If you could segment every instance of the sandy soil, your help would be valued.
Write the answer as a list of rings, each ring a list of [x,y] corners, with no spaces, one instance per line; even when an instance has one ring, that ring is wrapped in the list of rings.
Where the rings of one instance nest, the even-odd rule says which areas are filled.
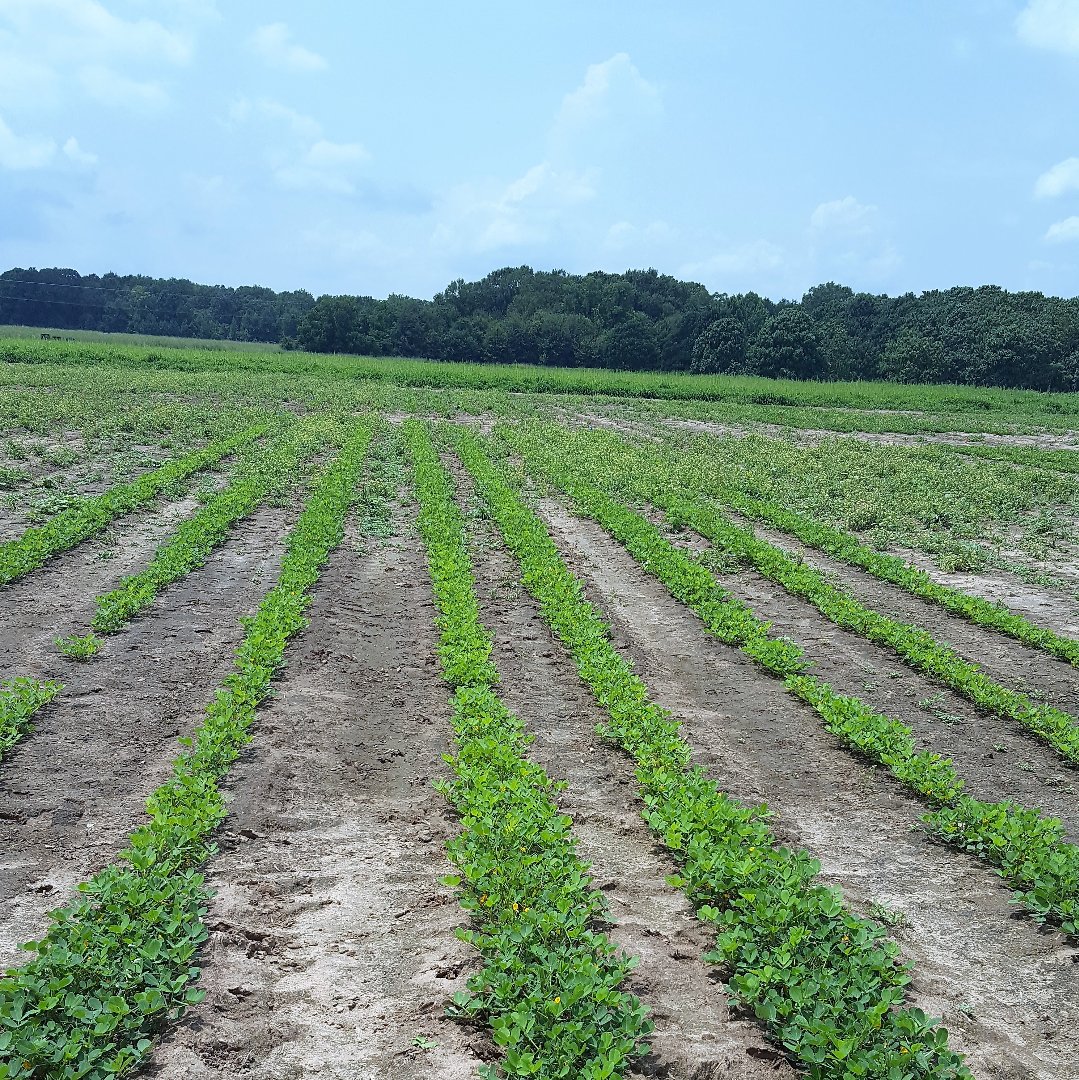
[[[138,512],[116,527],[117,556],[105,563],[96,558],[94,544],[83,544],[27,578],[0,592],[1,650],[4,671],[60,679],[66,688],[39,716],[34,731],[0,763],[0,963],[17,961],[16,943],[40,934],[47,911],[64,900],[74,885],[111,860],[142,817],[146,798],[166,776],[180,736],[197,726],[206,703],[232,666],[232,653],[244,634],[238,617],[252,613],[276,576],[290,512],[266,508],[249,519],[211,558],[206,567],[177,583],[124,632],[108,640],[100,655],[87,665],[68,661],[52,646],[57,631],[86,631],[94,595],[145,562],[170,525],[193,507],[181,502],[162,512]]]
[[[736,651],[707,636],[698,619],[679,604],[596,525],[575,518],[553,503],[544,506],[558,541],[658,701],[681,719],[699,760],[732,796],[751,803],[768,802],[780,837],[811,850],[821,861],[823,879],[840,886],[854,908],[867,913],[880,903],[895,913],[897,938],[915,967],[912,1001],[945,1020],[957,1048],[969,1054],[974,1075],[995,1080],[1061,1080],[1071,1076],[1079,1047],[1079,1000],[1074,975],[1079,952],[1060,935],[1042,930],[1016,915],[1001,880],[975,860],[932,843],[915,826],[921,807],[882,773],[858,762],[821,731],[814,715]]]
[[[1028,584],[1015,574],[1002,571],[990,570],[975,572],[950,572],[942,570],[931,557],[923,553],[902,548],[893,552],[927,574],[936,581],[972,595],[999,603],[1041,625],[1065,636],[1079,639],[1079,600],[1065,588],[1050,588]]]
[[[485,1036],[445,1019],[445,1004],[478,965],[474,952],[453,936],[464,914],[439,878],[452,871],[442,846],[456,828],[431,779],[446,773],[440,756],[452,747],[447,691],[436,669],[434,610],[419,540],[408,536],[362,555],[348,542],[326,564],[309,616],[311,625],[292,646],[276,698],[260,714],[254,742],[229,780],[233,803],[221,852],[209,868],[208,882],[216,892],[203,986],[209,997],[157,1051],[155,1076],[169,1079],[249,1076],[263,1080],[347,1078],[353,1080],[473,1077],[482,1061],[496,1056]]]

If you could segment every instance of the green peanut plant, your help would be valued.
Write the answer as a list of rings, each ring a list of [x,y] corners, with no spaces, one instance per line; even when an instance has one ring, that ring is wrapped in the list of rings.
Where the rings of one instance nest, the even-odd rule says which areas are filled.
[[[445,880],[460,889],[461,905],[470,912],[474,928],[460,932],[483,956],[484,967],[455,998],[450,1012],[463,1020],[486,1021],[504,1056],[499,1069],[487,1067],[486,1076],[599,1079],[625,1076],[630,1065],[645,1052],[652,1024],[638,999],[620,988],[635,961],[618,951],[600,927],[607,917],[606,900],[592,885],[587,865],[578,858],[571,819],[559,811],[554,798],[559,786],[525,755],[532,738],[496,694],[497,673],[490,661],[491,636],[481,623],[463,520],[451,483],[423,425],[413,420],[405,425],[419,503],[419,528],[427,553],[441,636],[439,651],[443,677],[454,689],[452,721],[457,741],[457,754],[447,757],[455,778],[438,785],[461,819],[461,832],[448,844],[447,853],[461,873]]]
[[[150,605],[162,590],[204,564],[211,553],[227,539],[230,527],[254,513],[274,490],[291,487],[299,479],[302,463],[314,453],[340,445],[343,434],[342,426],[333,420],[301,423],[266,446],[251,446],[241,454],[234,477],[221,491],[211,496],[201,509],[178,527],[171,537],[158,548],[150,562],[142,571],[124,579],[120,586],[96,599],[96,612],[90,625],[95,633],[107,635],[117,634],[140,612]]]
[[[18,742],[30,731],[34,714],[57,695],[62,689],[61,685],[53,681],[40,682],[30,678],[19,677],[0,683],[0,761],[8,750]]]
[[[611,630],[588,600],[541,521],[474,434],[457,428],[450,437],[521,569],[523,583],[539,603],[542,615],[575,659],[582,678],[611,719],[602,731],[635,759],[646,821],[682,866],[671,882],[692,898],[701,919],[715,926],[716,948],[708,957],[725,971],[731,993],[751,1010],[768,1032],[816,1080],[845,1080],[849,1077],[971,1080],[960,1056],[949,1048],[947,1031],[921,1011],[903,1005],[910,974],[881,925],[849,912],[837,892],[816,881],[820,865],[805,852],[781,846],[768,826],[766,809],[742,806],[722,793],[702,769],[690,766],[690,749],[672,718],[651,701],[645,685],[611,643]]]
[[[1036,919],[1056,921],[1066,933],[1079,938],[1079,849],[1065,840],[1060,822],[1011,803],[982,803],[965,795],[952,763],[932,753],[916,751],[910,728],[895,719],[882,716],[857,699],[840,695],[814,676],[807,674],[802,650],[791,642],[769,636],[768,626],[743,602],[729,595],[703,563],[670,541],[654,523],[581,478],[584,457],[575,455],[572,466],[544,441],[516,441],[527,466],[568,494],[576,511],[595,520],[680,601],[696,613],[713,636],[740,649],[773,676],[783,679],[787,690],[815,708],[827,730],[852,749],[885,768],[934,809],[923,819],[938,837],[977,856],[992,865],[1015,890],[1015,897]],[[968,843],[966,829],[983,840]],[[957,811],[966,825],[958,825]]]
[[[10,583],[43,566],[49,559],[76,546],[102,530],[112,521],[148,502],[172,484],[214,464],[264,433],[264,425],[256,425],[229,437],[217,440],[202,449],[175,459],[133,481],[116,484],[103,494],[85,499],[78,504],[60,512],[43,525],[28,528],[17,538],[0,544],[0,585]]]
[[[278,583],[264,597],[237,650],[235,666],[208,707],[202,725],[173,764],[173,774],[148,800],[149,823],[135,832],[120,859],[80,886],[76,899],[52,912],[44,938],[24,945],[32,959],[0,976],[0,1080],[102,1080],[129,1072],[148,1056],[154,1036],[204,995],[197,988],[199,947],[208,935],[204,924],[209,894],[198,866],[216,850],[211,835],[227,814],[219,783],[249,740],[257,708],[266,697],[291,637],[306,625],[304,614],[323,565],[344,534],[344,521],[361,479],[371,427],[359,421],[336,459],[325,469],[289,536]]]

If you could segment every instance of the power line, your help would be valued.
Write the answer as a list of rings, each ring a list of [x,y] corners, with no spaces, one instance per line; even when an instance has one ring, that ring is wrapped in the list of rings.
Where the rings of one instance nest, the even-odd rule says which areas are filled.
[[[88,304],[76,301],[64,301],[48,300],[37,298],[11,296],[0,294],[0,303],[11,301],[25,302],[35,304],[51,304],[65,306],[73,306],[81,308],[94,308],[104,310],[108,304]]]
[[[59,282],[51,282],[27,279],[19,279],[0,276],[0,285],[7,283],[15,283],[52,288],[65,288],[95,291],[124,292],[130,291],[130,286],[118,288],[112,287],[79,285]]]

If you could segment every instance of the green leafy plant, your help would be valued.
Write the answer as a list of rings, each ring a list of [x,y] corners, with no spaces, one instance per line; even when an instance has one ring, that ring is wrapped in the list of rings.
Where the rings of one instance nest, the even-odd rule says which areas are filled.
[[[15,1080],[43,1077],[101,1080],[132,1071],[149,1053],[152,1037],[204,995],[196,988],[198,948],[208,935],[204,923],[208,893],[197,867],[215,850],[211,835],[228,811],[218,784],[250,738],[247,734],[292,636],[307,624],[303,614],[324,562],[343,537],[345,517],[355,496],[371,431],[361,422],[317,483],[287,542],[279,579],[247,623],[233,672],[225,679],[194,738],[181,740],[187,749],[173,761],[173,774],[148,801],[149,823],[135,832],[120,859],[81,885],[76,899],[52,912],[46,936],[25,946],[32,959],[0,976],[0,1079]]]
[[[682,866],[675,883],[694,901],[699,917],[716,927],[716,948],[709,958],[726,972],[730,990],[765,1026],[771,1037],[819,1079],[867,1076],[969,1080],[970,1075],[939,1022],[903,1004],[910,973],[898,958],[898,948],[878,924],[851,914],[836,891],[816,881],[819,864],[806,853],[780,845],[768,825],[765,808],[741,806],[722,793],[702,769],[690,766],[690,749],[672,718],[651,701],[645,685],[611,643],[610,629],[586,598],[543,524],[473,434],[458,428],[449,436],[488,505],[506,543],[521,565],[523,585],[537,598],[543,616],[576,660],[581,677],[611,717],[603,732],[634,757],[647,822]],[[748,614],[734,611],[731,628],[761,654],[797,671],[797,658],[789,647],[774,648]]]
[[[70,659],[78,661],[86,661],[92,659],[99,651],[103,641],[94,634],[90,633],[83,636],[56,637],[55,643],[61,653]]]
[[[460,873],[446,882],[459,888],[462,905],[471,913],[474,928],[460,932],[483,956],[484,967],[454,999],[451,1014],[470,1021],[485,1020],[504,1055],[500,1070],[490,1067],[487,1076],[589,1078],[620,1077],[645,1050],[652,1025],[638,999],[619,988],[635,962],[618,951],[600,927],[607,915],[604,895],[592,887],[587,867],[577,855],[571,819],[560,812],[553,797],[558,785],[525,756],[531,738],[493,690],[499,676],[490,662],[491,637],[480,621],[463,519],[450,482],[423,426],[409,421],[404,430],[412,454],[420,509],[419,528],[427,551],[441,634],[439,651],[444,678],[454,687],[453,723],[458,752],[448,759],[455,777],[438,785],[459,814],[463,830],[446,847]]]

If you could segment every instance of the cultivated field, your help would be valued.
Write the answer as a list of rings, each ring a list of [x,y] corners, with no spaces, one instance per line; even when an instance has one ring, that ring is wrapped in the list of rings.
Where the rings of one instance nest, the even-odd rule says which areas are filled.
[[[1074,395],[520,368],[0,339],[0,586],[0,1078],[100,1078],[137,1073],[165,1080],[326,1078],[603,1077],[1068,1080],[1079,1074],[1079,401]]]

